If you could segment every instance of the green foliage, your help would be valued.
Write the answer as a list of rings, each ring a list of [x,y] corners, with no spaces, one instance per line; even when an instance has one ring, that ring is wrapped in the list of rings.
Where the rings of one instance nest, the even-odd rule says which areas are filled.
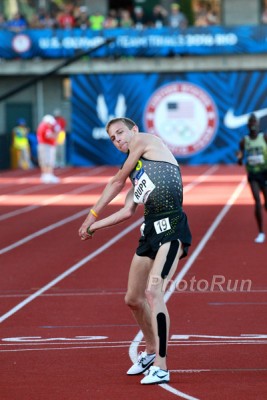
[[[176,2],[181,5],[181,11],[184,13],[188,20],[188,24],[190,25],[194,25],[194,16],[192,6],[192,0],[180,0]]]

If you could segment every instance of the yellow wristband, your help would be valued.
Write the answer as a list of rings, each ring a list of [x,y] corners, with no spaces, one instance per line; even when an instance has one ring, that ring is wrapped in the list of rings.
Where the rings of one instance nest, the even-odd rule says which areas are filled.
[[[98,217],[98,214],[92,209],[90,209],[91,214],[96,218]]]

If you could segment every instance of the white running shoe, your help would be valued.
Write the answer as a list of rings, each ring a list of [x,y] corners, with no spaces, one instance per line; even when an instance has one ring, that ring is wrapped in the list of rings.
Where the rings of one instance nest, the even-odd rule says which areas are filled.
[[[45,173],[41,175],[41,182],[46,183],[59,183],[60,181],[60,179],[56,176],[52,174]]]
[[[156,353],[151,354],[147,354],[147,352],[145,351],[139,353],[138,359],[136,363],[132,365],[132,367],[127,371],[127,375],[138,375],[142,373],[148,369],[153,363],[154,360],[156,355],[154,354]]]
[[[159,367],[155,366],[151,366],[148,371],[147,375],[141,380],[141,384],[157,384],[168,383],[170,380],[170,372],[167,370],[160,369]]]
[[[265,234],[261,232],[262,233],[259,233],[255,240],[255,243],[263,243],[265,240]]]
[[[52,183],[59,183],[60,181],[60,179],[56,176],[52,174],[50,174],[50,178],[49,182]]]
[[[43,175],[42,173],[40,180],[41,178],[41,182],[46,183],[50,183],[50,174],[43,173]]]

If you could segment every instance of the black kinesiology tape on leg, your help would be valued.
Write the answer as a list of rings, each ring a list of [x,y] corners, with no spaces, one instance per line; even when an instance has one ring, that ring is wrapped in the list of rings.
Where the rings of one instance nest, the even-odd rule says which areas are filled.
[[[166,317],[164,313],[158,313],[157,316],[158,333],[159,339],[159,353],[160,357],[164,357],[166,356],[167,338],[167,328]]]
[[[179,241],[177,240],[173,241],[172,241],[167,255],[166,259],[161,275],[162,279],[165,279],[168,275],[172,266],[178,251],[179,247]]]

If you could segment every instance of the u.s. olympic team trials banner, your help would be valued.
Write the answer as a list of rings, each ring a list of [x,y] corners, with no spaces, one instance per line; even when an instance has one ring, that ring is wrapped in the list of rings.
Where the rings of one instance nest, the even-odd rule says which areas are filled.
[[[247,131],[246,126],[249,114],[254,112],[259,119],[262,130],[267,131],[267,72],[218,72],[196,73],[192,72],[175,74],[171,73],[146,73],[83,75],[72,76],[73,95],[72,100],[72,137],[73,147],[72,162],[75,166],[108,164],[109,165],[120,165],[124,160],[125,156],[116,150],[105,131],[105,126],[110,118],[126,116],[134,120],[142,131],[152,133],[160,137],[172,151],[179,162],[186,164],[199,164],[236,163],[235,155],[240,140]]]
[[[99,31],[88,29],[27,29],[21,32],[17,33],[6,30],[0,30],[0,58],[7,59],[12,59],[16,58],[29,59],[36,57],[43,58],[66,58],[75,56],[77,52],[90,50],[99,45],[107,39],[113,38],[114,42],[108,46],[104,46],[92,53],[90,57],[118,57],[122,56],[149,57],[161,57],[179,55],[203,55],[226,54],[254,54],[267,52],[267,25],[247,26],[225,27],[221,26],[199,27],[190,27],[186,29],[173,29],[165,27],[160,29],[150,28],[142,30],[129,28],[129,29],[118,28]]]

